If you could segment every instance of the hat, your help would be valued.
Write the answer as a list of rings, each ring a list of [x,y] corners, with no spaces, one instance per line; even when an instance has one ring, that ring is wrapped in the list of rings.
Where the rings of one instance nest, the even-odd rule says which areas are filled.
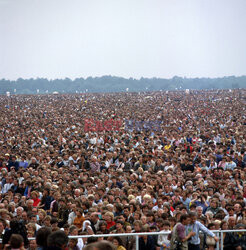
[[[241,223],[240,223],[238,224],[237,224],[235,228],[238,229],[241,227],[243,227],[245,230],[245,224]]]

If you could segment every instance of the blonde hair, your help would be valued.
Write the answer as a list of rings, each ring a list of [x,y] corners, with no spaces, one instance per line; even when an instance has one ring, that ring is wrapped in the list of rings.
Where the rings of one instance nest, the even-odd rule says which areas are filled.
[[[105,216],[110,216],[113,221],[114,219],[114,214],[112,212],[108,211],[105,213]]]
[[[128,196],[128,199],[129,201],[135,199],[135,196],[131,194]]]

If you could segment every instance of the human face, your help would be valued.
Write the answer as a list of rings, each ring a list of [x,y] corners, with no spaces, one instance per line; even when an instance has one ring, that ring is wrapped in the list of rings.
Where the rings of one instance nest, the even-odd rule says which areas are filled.
[[[194,224],[197,218],[195,217],[197,216],[194,216],[190,217],[190,223],[193,224]]]
[[[214,201],[212,201],[210,206],[213,208],[216,208],[217,206],[216,202]]]
[[[117,248],[119,245],[119,244],[117,240],[115,239],[114,238],[113,243]]]
[[[29,249],[30,249],[33,250],[31,249],[35,250],[37,247],[36,240],[31,240],[29,244]]]
[[[197,207],[197,213],[200,217],[202,215],[203,209],[199,207],[198,209]]]
[[[127,226],[126,229],[126,233],[131,233],[132,229],[131,230],[131,226]]]
[[[116,228],[117,230],[121,230],[123,227],[124,226],[120,223],[116,223]]]
[[[67,236],[69,233],[69,228],[64,228],[64,231]]]
[[[139,225],[137,223],[135,226],[134,224],[134,229],[136,232],[140,232],[141,229]]]
[[[228,225],[229,224],[225,223],[223,224],[221,229],[223,230],[227,230],[228,229]]]
[[[190,223],[190,219],[188,218],[184,220],[183,220],[182,224],[184,225],[188,225]]]
[[[101,228],[102,231],[105,231],[106,227],[105,223],[104,225],[103,223],[100,228]]]
[[[238,213],[241,211],[241,206],[239,204],[235,204],[234,207],[235,212]]]
[[[4,229],[4,226],[2,222],[0,222],[0,233],[2,233]]]
[[[17,208],[16,212],[17,214],[17,216],[21,216],[22,214],[22,208]]]
[[[71,235],[78,235],[78,229],[74,229],[70,234]]]

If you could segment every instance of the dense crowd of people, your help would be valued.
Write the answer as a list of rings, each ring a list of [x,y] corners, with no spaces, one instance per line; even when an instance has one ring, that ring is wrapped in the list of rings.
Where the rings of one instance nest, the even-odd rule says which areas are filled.
[[[191,91],[187,93],[182,91],[164,92],[91,94],[43,95],[0,97],[0,236],[2,240],[2,247],[8,248],[49,249],[98,249],[99,241],[118,250],[135,250],[136,242],[133,236],[111,237],[111,233],[152,232],[164,231],[168,234],[156,236],[140,236],[139,241],[139,249],[213,249],[219,239],[211,230],[246,229],[246,89],[236,90]],[[223,234],[224,249],[246,249],[246,232],[233,232]],[[112,126],[108,129],[85,128],[86,120],[119,122],[120,126]],[[65,238],[70,235],[87,235],[84,239]],[[97,234],[108,234],[108,237],[100,238],[92,237]],[[129,126],[129,121],[141,123],[141,126]],[[152,122],[158,125],[158,129],[145,125]]]

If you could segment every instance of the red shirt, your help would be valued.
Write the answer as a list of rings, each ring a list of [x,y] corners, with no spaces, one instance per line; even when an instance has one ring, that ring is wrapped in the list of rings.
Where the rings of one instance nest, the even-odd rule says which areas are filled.
[[[115,221],[110,221],[112,222],[107,222],[107,228],[108,230],[117,223],[113,222]]]
[[[33,206],[36,207],[38,206],[41,200],[37,198],[38,199],[33,200],[35,199],[32,200],[34,201]]]

